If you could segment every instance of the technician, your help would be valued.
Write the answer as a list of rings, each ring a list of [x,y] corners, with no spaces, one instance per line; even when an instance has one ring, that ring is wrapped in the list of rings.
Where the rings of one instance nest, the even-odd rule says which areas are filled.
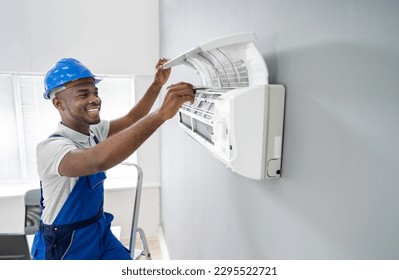
[[[110,227],[114,216],[103,211],[104,190],[103,183],[106,177],[104,172],[122,162],[134,152],[166,121],[175,115],[183,103],[188,102],[193,103],[194,99],[193,85],[183,82],[169,86],[162,104],[157,110],[149,113],[162,88],[169,78],[171,70],[162,68],[167,59],[161,59],[157,62],[154,81],[139,102],[123,117],[110,121],[100,119],[101,101],[96,84],[102,80],[93,74],[85,65],[73,58],[62,58],[46,74],[44,82],[45,89],[44,98],[51,100],[61,117],[57,131],[37,145],[37,169],[41,181],[42,199],[42,213],[40,227],[34,238],[32,252],[33,259],[131,259],[130,253],[112,233]]]

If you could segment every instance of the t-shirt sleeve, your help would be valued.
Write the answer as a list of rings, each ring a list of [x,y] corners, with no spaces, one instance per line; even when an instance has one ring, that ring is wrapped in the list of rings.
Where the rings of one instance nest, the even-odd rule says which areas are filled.
[[[61,176],[58,171],[60,163],[65,155],[72,150],[77,149],[76,145],[70,140],[64,137],[51,137],[40,143],[37,146],[36,152],[37,156],[37,169],[39,176],[41,180],[54,176],[54,175]]]

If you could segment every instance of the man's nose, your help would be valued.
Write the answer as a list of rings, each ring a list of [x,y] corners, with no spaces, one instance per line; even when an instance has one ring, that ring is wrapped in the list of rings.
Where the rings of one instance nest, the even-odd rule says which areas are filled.
[[[101,99],[99,98],[100,97],[93,94],[90,95],[89,103],[92,104],[97,104],[101,102]]]

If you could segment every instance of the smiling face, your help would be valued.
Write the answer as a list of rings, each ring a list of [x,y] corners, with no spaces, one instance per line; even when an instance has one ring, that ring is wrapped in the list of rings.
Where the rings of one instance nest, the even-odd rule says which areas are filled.
[[[98,94],[98,90],[93,81],[85,79],[78,83],[75,83],[63,90],[57,93],[53,101],[54,106],[59,110],[62,119],[62,123],[68,127],[84,134],[89,134],[89,129],[90,125],[100,123],[100,118],[101,100]]]

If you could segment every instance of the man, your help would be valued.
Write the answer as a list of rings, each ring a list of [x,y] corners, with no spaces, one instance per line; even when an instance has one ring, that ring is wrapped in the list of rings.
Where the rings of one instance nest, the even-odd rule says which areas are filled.
[[[32,249],[33,259],[131,259],[129,252],[110,231],[111,222],[114,218],[111,214],[103,212],[103,200],[104,196],[103,183],[106,177],[104,172],[126,159],[167,120],[173,117],[184,102],[194,102],[194,90],[192,85],[184,82],[169,86],[162,105],[154,112],[149,113],[161,89],[170,76],[170,69],[162,69],[166,59],[160,59],[156,65],[156,74],[153,82],[141,100],[123,117],[110,121],[100,120],[101,101],[96,84],[102,80],[93,74],[89,69],[76,59],[65,58],[58,61],[46,74],[44,99],[50,99],[60,114],[61,120],[55,133],[37,145],[37,159],[38,171],[41,182],[43,208],[40,227],[34,238]]]

